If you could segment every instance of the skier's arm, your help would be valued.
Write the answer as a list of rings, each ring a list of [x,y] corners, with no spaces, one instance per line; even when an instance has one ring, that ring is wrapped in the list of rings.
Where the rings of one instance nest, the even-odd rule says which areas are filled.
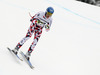
[[[52,21],[51,19],[49,23],[45,25],[45,30],[48,32],[50,29],[52,22]]]
[[[36,17],[40,15],[39,11],[38,13],[33,16],[30,20],[32,23],[34,19],[39,19]]]

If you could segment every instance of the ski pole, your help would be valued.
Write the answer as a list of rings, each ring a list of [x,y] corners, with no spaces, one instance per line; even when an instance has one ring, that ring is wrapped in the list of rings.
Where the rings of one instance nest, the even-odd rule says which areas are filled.
[[[32,19],[32,17],[30,13],[29,11],[29,15]]]

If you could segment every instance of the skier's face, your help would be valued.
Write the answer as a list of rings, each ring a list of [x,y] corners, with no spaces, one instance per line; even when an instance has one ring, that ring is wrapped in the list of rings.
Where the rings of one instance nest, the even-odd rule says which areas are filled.
[[[52,13],[48,12],[47,11],[46,16],[48,18],[52,16]]]

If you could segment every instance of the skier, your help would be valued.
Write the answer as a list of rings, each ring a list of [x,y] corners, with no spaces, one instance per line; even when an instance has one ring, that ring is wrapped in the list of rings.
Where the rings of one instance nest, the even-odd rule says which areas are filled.
[[[48,7],[45,12],[39,12],[32,17],[33,18],[29,20],[32,22],[25,37],[20,41],[12,51],[16,54],[18,54],[18,52],[21,47],[32,35],[34,32],[34,39],[28,50],[25,55],[25,56],[27,59],[28,61],[30,58],[31,54],[35,47],[42,33],[42,30],[45,26],[46,31],[49,31],[51,26],[52,20],[52,18],[51,17],[54,12],[54,9],[52,7]]]

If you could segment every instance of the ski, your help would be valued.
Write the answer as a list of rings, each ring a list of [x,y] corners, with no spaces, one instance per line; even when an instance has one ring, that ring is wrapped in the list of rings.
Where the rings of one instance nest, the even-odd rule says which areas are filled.
[[[25,61],[30,67],[32,70],[34,68],[29,59],[28,61],[27,58],[26,58],[24,53],[21,51],[20,53],[23,57]]]
[[[8,50],[16,56],[19,60],[24,61],[16,54],[8,47],[7,48]]]

